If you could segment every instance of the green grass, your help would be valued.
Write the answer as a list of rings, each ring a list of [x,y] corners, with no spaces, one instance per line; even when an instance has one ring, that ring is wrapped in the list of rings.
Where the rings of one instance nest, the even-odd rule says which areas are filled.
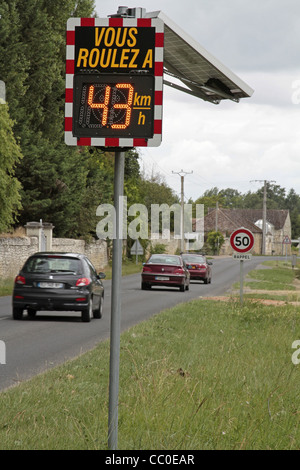
[[[258,305],[245,305],[242,309],[235,303],[221,303],[203,300],[191,302],[167,311],[132,329],[122,335],[121,350],[119,424],[119,449],[298,449],[300,440],[300,410],[299,369],[291,362],[292,342],[300,337],[299,315],[296,309],[289,307],[275,309]],[[100,344],[94,351],[17,387],[0,394],[0,449],[106,449],[107,435],[108,385],[109,356],[108,342]]]
[[[138,261],[137,265],[135,259],[134,261],[128,260],[127,259],[122,261],[122,275],[124,276],[139,273],[142,271],[143,266],[141,261]],[[111,261],[108,266],[104,268],[103,272],[104,271],[106,275],[106,279],[111,279],[112,277],[112,266]],[[139,259],[141,258],[139,255]]]
[[[11,295],[13,290],[14,280],[13,278],[3,278],[5,279],[0,279],[0,296],[4,296]]]
[[[244,281],[244,289],[250,292],[249,296],[253,297],[268,298],[276,298],[277,300],[276,292],[281,291],[291,291],[289,294],[280,294],[280,299],[289,301],[294,300],[298,300],[298,296],[296,291],[295,280],[298,273],[298,269],[292,270],[289,264],[283,262],[270,260],[263,263],[261,269],[256,269],[249,272]],[[251,293],[251,289],[253,291],[257,290],[266,291],[266,295]],[[233,286],[233,290],[238,291],[239,287],[239,283],[235,283]],[[267,294],[267,290],[272,293],[269,295]]]
[[[171,450],[224,449],[300,449],[300,397],[299,378],[300,366],[292,364],[292,343],[300,337],[299,309],[288,305],[276,307],[267,306],[245,300],[243,308],[238,301],[220,302],[208,300],[196,300],[165,311],[123,333],[121,337],[118,449],[164,449]],[[0,449],[107,449],[109,360],[109,341],[99,343],[96,349],[74,360],[0,394]]]
[[[251,284],[247,283],[245,284],[253,289],[276,290],[296,290],[295,286],[292,284],[295,278],[295,274],[293,270],[283,266],[275,267],[271,269],[258,269],[254,270],[249,273],[248,277],[252,279]],[[270,262],[265,265],[270,267]]]

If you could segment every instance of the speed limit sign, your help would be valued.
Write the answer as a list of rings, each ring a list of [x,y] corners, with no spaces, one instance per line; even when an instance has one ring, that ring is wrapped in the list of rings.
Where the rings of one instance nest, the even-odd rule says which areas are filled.
[[[253,248],[254,242],[254,237],[251,231],[243,227],[241,227],[233,232],[230,237],[230,243],[232,248],[237,252],[241,253],[245,253],[249,251]]]

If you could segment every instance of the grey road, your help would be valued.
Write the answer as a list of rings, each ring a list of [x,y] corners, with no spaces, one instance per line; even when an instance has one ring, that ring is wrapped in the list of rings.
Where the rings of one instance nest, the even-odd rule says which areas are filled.
[[[109,338],[110,330],[111,281],[105,280],[104,284],[105,288],[105,302],[103,318],[99,320],[94,319],[89,323],[81,323],[80,314],[59,312],[38,312],[35,319],[31,320],[25,315],[23,320],[19,321],[13,320],[11,314],[11,297],[0,297],[0,340],[4,342],[6,349],[6,364],[0,364],[0,391],[29,378],[38,373],[46,370],[91,349],[102,340]],[[183,292],[173,289],[159,288],[142,291],[140,287],[140,275],[133,275],[122,278],[122,330],[147,319],[162,310],[183,302],[203,296],[212,296],[224,294],[233,283],[239,280],[240,262],[229,258],[222,258],[213,260],[213,278],[211,284],[205,285],[199,282],[191,283],[189,291]],[[254,257],[251,261],[244,262],[244,274],[267,258]]]

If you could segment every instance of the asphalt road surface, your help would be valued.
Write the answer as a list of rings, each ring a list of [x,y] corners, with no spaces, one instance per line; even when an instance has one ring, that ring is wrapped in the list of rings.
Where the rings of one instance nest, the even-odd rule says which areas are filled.
[[[102,319],[94,319],[89,323],[81,323],[80,313],[70,312],[38,312],[34,320],[29,319],[24,313],[24,319],[20,321],[13,320],[11,312],[11,296],[0,297],[0,341],[4,342],[6,350],[6,357],[5,364],[0,364],[0,390],[5,389],[89,350],[102,340],[109,338],[110,332],[111,297],[111,281],[104,280],[105,292],[104,311]],[[239,280],[240,262],[229,258],[218,258],[213,261],[213,270],[212,283],[207,285],[200,282],[192,282],[189,291],[181,292],[177,289],[157,288],[141,291],[141,274],[127,276],[122,279],[121,307],[122,330],[127,329],[133,325],[147,319],[163,310],[179,303],[205,296],[223,295],[231,286],[235,282]],[[267,258],[253,257],[251,261],[244,261],[244,275]]]

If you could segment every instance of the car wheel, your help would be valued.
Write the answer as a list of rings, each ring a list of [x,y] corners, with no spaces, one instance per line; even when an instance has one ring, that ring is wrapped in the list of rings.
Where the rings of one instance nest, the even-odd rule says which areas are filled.
[[[31,308],[28,308],[27,311],[29,318],[33,319],[34,318],[35,318],[37,311]]]
[[[90,322],[93,314],[92,309],[92,299],[90,298],[88,306],[86,309],[82,310],[82,314],[81,316],[82,322]]]
[[[184,284],[180,286],[180,291],[183,292],[185,291],[185,284]]]
[[[152,286],[146,283],[142,282],[141,285],[141,289],[144,290],[149,290],[151,287]]]
[[[102,318],[103,308],[104,300],[104,296],[103,294],[100,298],[99,306],[98,309],[93,312],[93,317],[97,319],[98,319]]]
[[[204,284],[208,284],[208,278],[204,278]]]
[[[21,308],[13,307],[13,319],[17,320],[21,320],[23,317],[23,309]]]

